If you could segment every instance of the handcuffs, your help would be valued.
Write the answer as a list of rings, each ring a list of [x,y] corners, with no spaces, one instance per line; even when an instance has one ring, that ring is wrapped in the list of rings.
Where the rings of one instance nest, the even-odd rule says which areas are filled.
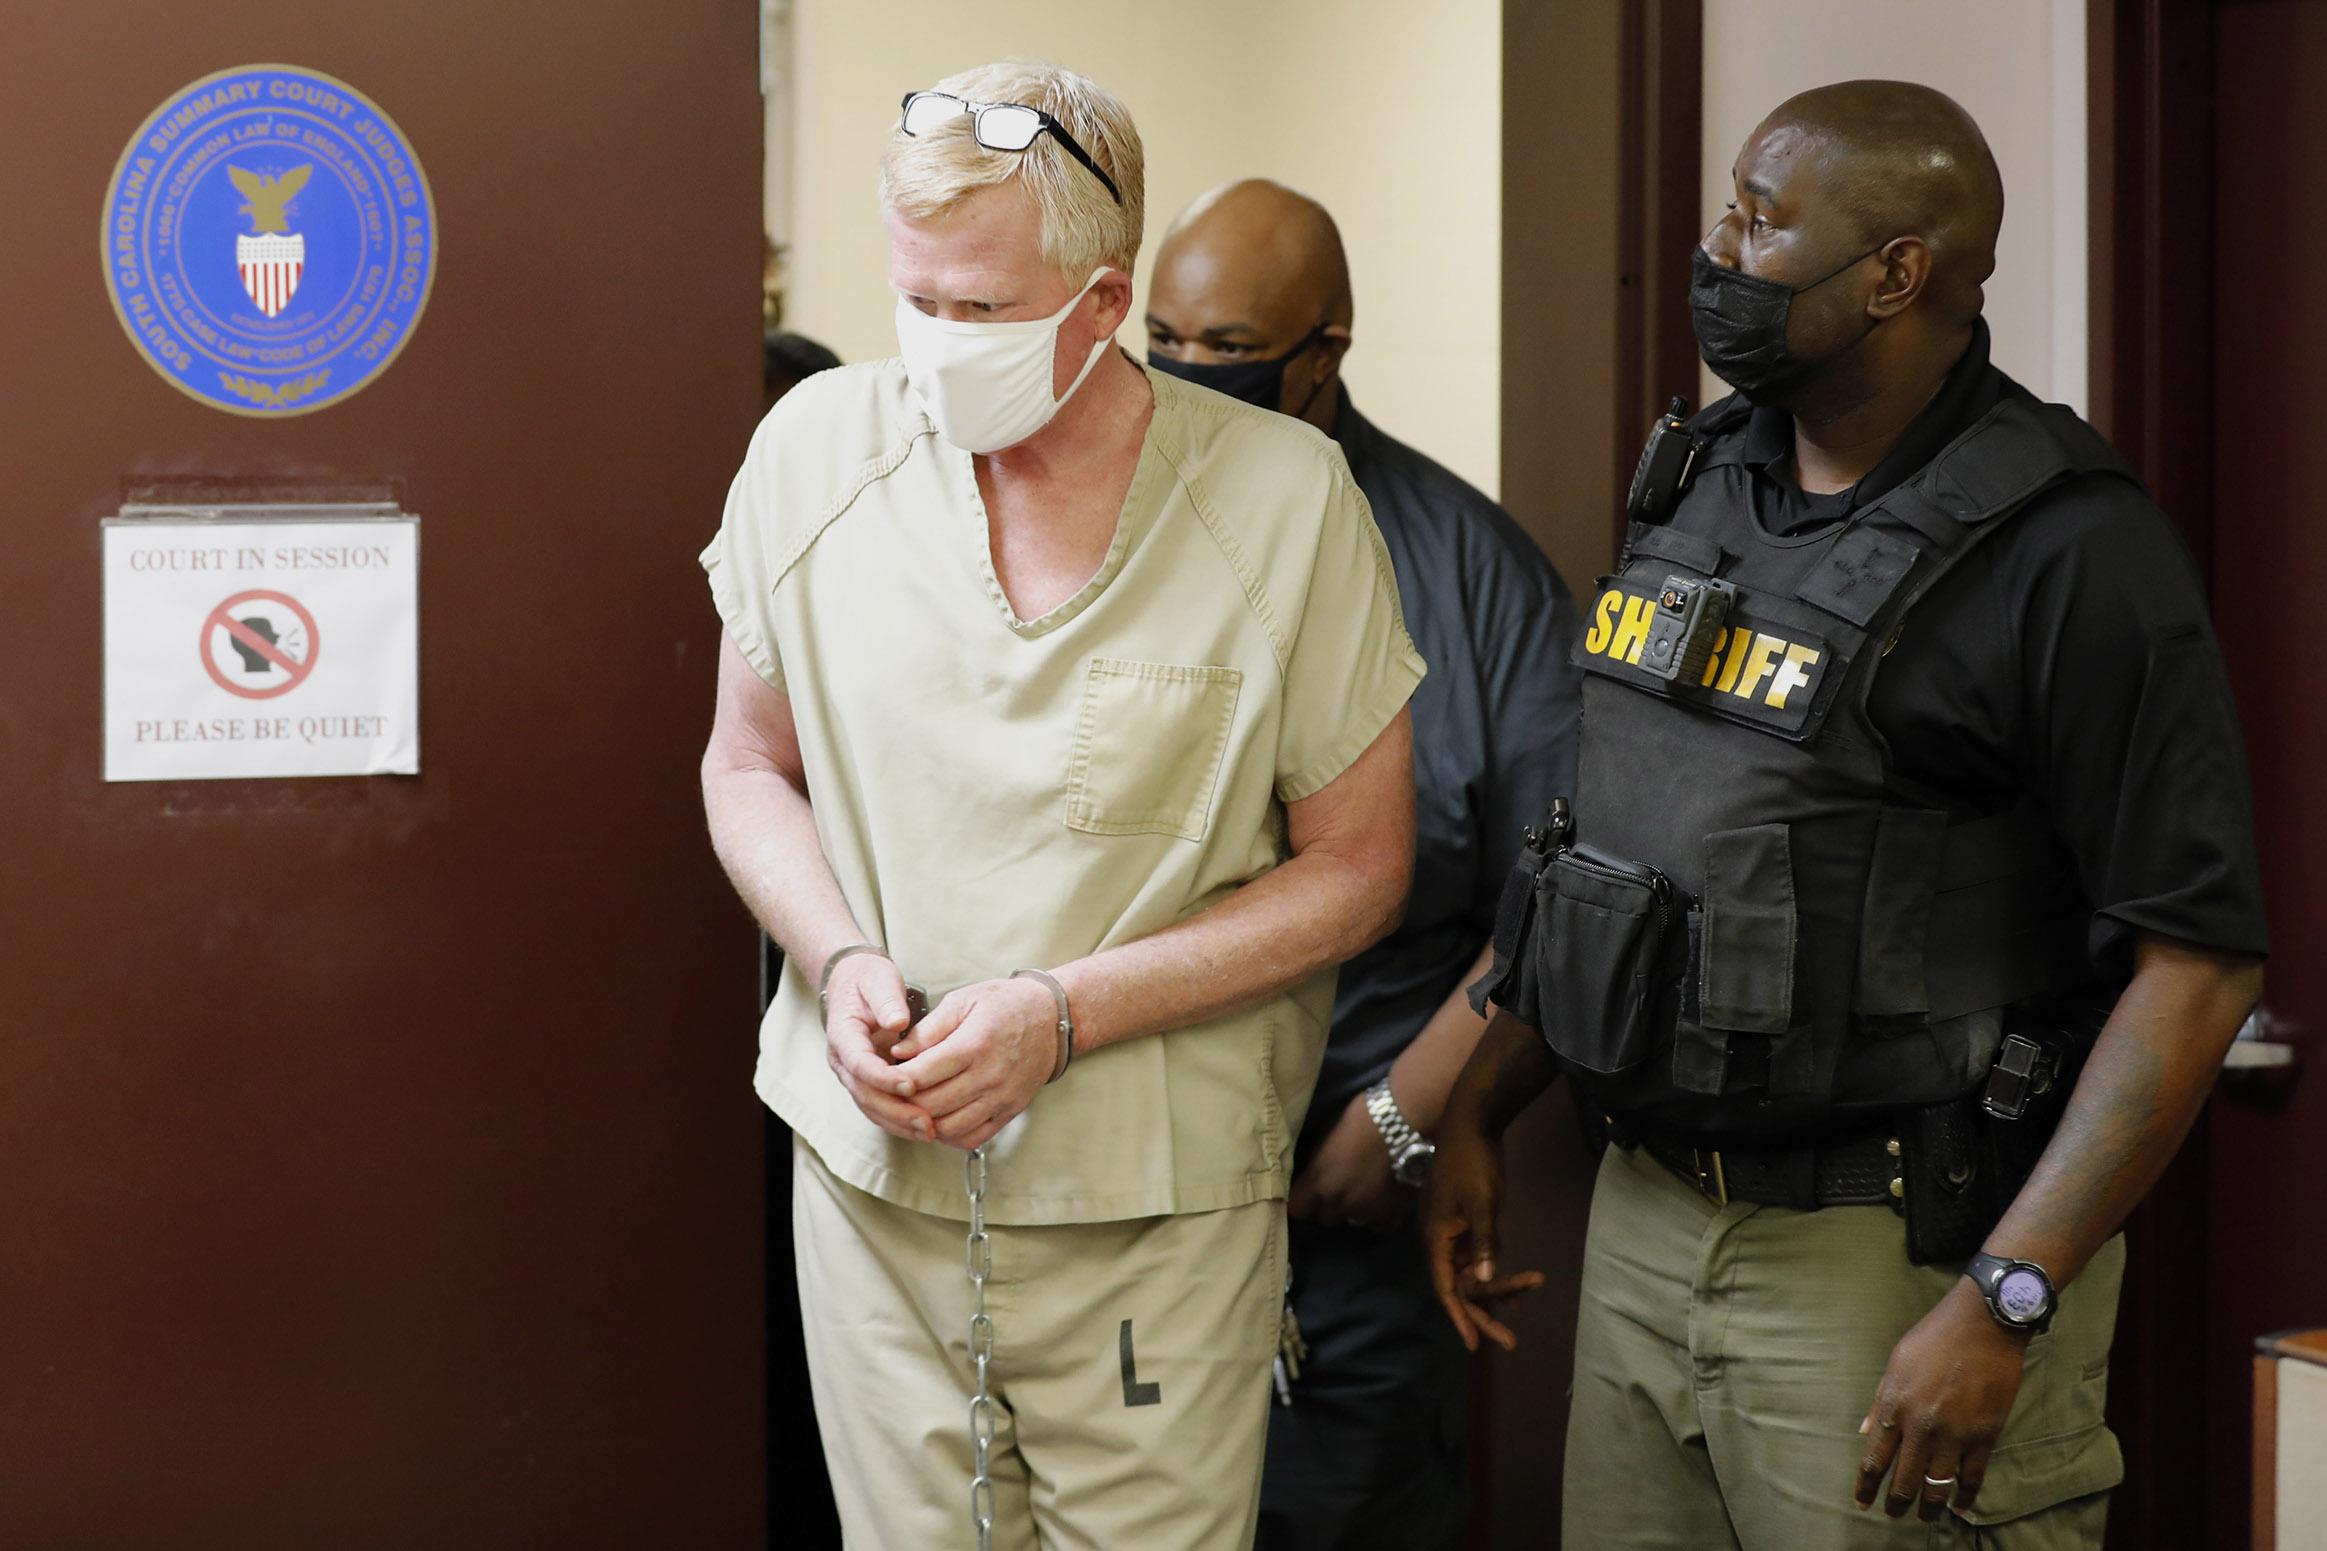
[[[1054,1000],[1059,1048],[1056,1064],[1045,1085],[1057,1082],[1067,1073],[1074,1056],[1074,1026],[1068,996],[1062,984],[1050,972],[1033,968],[1014,969],[1009,978],[1035,979],[1048,988]],[[870,953],[894,963],[887,951],[874,943],[860,942],[845,945],[827,956],[818,978],[817,997],[821,1021],[829,1022],[828,989],[832,975],[843,960],[859,953]],[[909,1024],[918,1023],[927,1012],[927,995],[918,987],[906,986]]]

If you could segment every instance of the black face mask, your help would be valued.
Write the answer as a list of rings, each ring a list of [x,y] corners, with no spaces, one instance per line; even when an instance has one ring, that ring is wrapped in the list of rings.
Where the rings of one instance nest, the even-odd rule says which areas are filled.
[[[1324,337],[1329,324],[1322,321],[1291,350],[1273,359],[1244,362],[1197,363],[1174,360],[1151,353],[1147,361],[1154,369],[1267,410],[1279,411],[1283,398],[1283,378],[1287,366]],[[1293,414],[1297,417],[1305,412],[1322,385],[1321,381]]]
[[[1717,264],[1701,245],[1694,251],[1690,306],[1701,355],[1708,368],[1755,404],[1766,404],[1808,379],[1823,363],[1803,360],[1788,349],[1786,341],[1792,300],[1852,268],[1887,244],[1869,250],[1807,285],[1795,287]]]

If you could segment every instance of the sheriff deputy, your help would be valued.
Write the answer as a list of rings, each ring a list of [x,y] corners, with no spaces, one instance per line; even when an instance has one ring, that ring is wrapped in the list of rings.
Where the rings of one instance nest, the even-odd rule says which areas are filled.
[[[2101,1415],[2128,1213],[2172,1158],[2258,990],[2266,942],[2241,740],[2202,585],[2171,525],[2100,436],[2068,408],[2041,403],[1991,364],[1981,301],[2003,212],[2001,180],[1979,129],[1956,103],[1924,86],[1861,80],[1795,96],[1755,129],[1735,164],[1735,200],[1696,253],[1691,305],[1705,362],[1739,392],[1690,421],[1662,423],[1641,466],[1623,558],[1587,612],[1579,790],[1535,828],[1498,923],[1498,963],[1482,987],[1501,1009],[1447,1102],[1424,1216],[1436,1284],[1461,1334],[1511,1341],[1491,1307],[1537,1280],[1495,1266],[1501,1129],[1563,1070],[1608,1140],[1587,1235],[1564,1495],[1565,1544],[1607,1548],[1928,1546],[1932,1520],[2011,1529],[2013,1548],[2098,1547],[2122,1456]]]

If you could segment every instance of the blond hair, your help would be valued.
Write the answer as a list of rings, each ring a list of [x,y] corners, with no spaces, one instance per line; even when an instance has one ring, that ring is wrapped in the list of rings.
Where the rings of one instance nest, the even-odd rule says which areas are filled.
[[[1103,265],[1130,272],[1142,241],[1144,210],[1143,151],[1129,111],[1120,100],[1081,74],[1043,62],[1013,59],[963,71],[938,82],[934,89],[972,102],[1017,104],[1041,109],[1057,119],[1118,186],[1121,202],[1047,131],[1023,152],[989,150],[976,143],[968,116],[956,117],[928,135],[908,136],[897,121],[884,154],[880,190],[883,210],[921,220],[940,215],[976,190],[1017,180],[1037,207],[1042,259],[1077,285]]]

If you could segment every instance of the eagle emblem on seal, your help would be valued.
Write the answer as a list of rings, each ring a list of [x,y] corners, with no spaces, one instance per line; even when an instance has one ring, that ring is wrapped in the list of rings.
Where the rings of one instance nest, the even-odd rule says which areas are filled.
[[[311,162],[275,176],[229,165],[227,174],[246,201],[238,209],[251,217],[252,231],[237,236],[237,267],[245,293],[264,316],[272,320],[283,312],[296,292],[305,266],[304,235],[290,231],[286,206],[306,185],[313,171]]]

